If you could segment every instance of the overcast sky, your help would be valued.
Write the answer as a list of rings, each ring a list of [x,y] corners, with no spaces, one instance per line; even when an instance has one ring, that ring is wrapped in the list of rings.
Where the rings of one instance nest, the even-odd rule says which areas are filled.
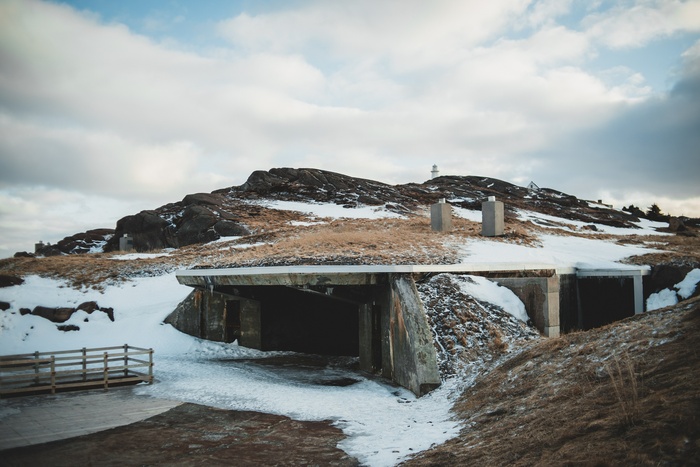
[[[670,214],[700,216],[700,0],[595,1],[591,0],[389,1],[280,1],[258,2],[105,0],[58,2],[0,0],[0,258],[32,247],[37,240],[54,243],[67,235],[98,227],[113,227],[120,217],[181,199],[187,194],[242,184],[253,170],[277,167],[314,167],[395,184],[426,181],[435,163],[443,174],[491,176],[525,186],[530,181],[587,199],[603,199],[619,207],[632,203],[645,209],[654,202]]]

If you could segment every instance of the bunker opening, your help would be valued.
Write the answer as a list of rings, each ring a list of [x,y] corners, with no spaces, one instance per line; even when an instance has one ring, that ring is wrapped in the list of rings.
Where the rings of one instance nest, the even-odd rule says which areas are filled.
[[[522,301],[532,322],[547,337],[557,337],[563,324],[564,329],[587,329],[643,312],[643,276],[649,272],[641,269],[558,269],[546,264],[496,264],[403,266],[399,265],[280,266],[219,269],[196,269],[178,272],[177,281],[195,289],[165,321],[181,331],[205,339],[224,342],[238,341],[240,346],[267,351],[288,351],[306,354],[356,358],[362,371],[379,375],[422,396],[441,384],[433,335],[415,281],[430,274],[446,273],[483,275],[509,289]]]
[[[285,286],[251,286],[245,287],[223,286],[219,292],[227,296],[226,314],[229,342],[242,339],[248,344],[265,351],[292,351],[302,353],[335,356],[359,356],[359,314],[360,300],[368,295],[368,291],[362,291],[360,287],[321,287],[309,288]],[[253,326],[242,326],[241,320],[251,321],[249,314],[258,315],[253,317],[254,322],[259,320],[259,334],[252,343],[244,334],[253,332]],[[233,325],[228,327],[229,316],[233,316]],[[242,305],[245,301],[256,303],[256,305]]]

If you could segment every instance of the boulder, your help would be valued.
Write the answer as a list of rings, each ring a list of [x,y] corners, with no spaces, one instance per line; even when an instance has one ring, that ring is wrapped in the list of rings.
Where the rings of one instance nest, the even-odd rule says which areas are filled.
[[[687,228],[684,223],[680,218],[676,217],[670,217],[669,220],[669,230],[672,232],[682,232],[687,230]]]
[[[190,194],[184,197],[181,204],[185,206],[196,205],[207,205],[220,206],[225,203],[226,200],[224,196],[214,193],[199,193],[195,194]]]
[[[219,235],[211,228],[217,223],[219,217],[210,210],[205,207],[197,205],[191,205],[186,208],[176,231],[177,245],[179,247],[197,243],[204,243],[218,239]]]
[[[132,235],[133,240],[134,249],[139,252],[161,249],[174,246],[168,242],[168,236],[170,223],[161,217],[154,211],[143,211],[138,214],[124,217],[117,222],[115,233],[108,243],[105,251],[114,251],[119,249],[119,238],[126,234]]]
[[[39,316],[49,320],[56,323],[62,323],[68,320],[76,310],[75,308],[61,307],[52,308],[41,306],[36,306],[31,312],[32,315]]]
[[[24,279],[21,278],[16,276],[8,275],[0,275],[0,287],[8,287],[18,285],[22,285],[20,284],[24,283]]]
[[[35,256],[35,254],[24,251],[22,252],[17,252],[13,255],[15,259],[16,258],[34,258]]]
[[[221,220],[216,222],[213,227],[215,232],[222,237],[243,236],[250,235],[250,231],[244,226],[236,222],[228,220]]]
[[[0,301],[0,310],[4,311],[8,310],[11,306],[10,302]]]

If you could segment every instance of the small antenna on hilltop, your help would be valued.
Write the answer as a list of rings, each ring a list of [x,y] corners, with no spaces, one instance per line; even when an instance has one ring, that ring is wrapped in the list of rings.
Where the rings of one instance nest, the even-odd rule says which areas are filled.
[[[431,179],[439,176],[439,172],[438,167],[435,163],[432,168],[431,175]]]

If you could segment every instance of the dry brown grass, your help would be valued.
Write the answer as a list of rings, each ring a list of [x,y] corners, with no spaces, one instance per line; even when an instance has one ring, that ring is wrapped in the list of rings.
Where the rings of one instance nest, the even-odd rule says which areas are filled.
[[[674,309],[648,313],[599,329],[536,342],[486,375],[464,393],[455,406],[456,415],[466,423],[458,437],[405,463],[409,465],[697,465],[700,459],[700,298],[677,305]]]
[[[72,287],[103,287],[105,282],[125,280],[132,276],[151,275],[158,272],[197,266],[210,267],[287,264],[439,264],[459,262],[459,248],[469,239],[480,238],[481,224],[453,217],[454,229],[448,233],[439,233],[431,231],[429,214],[425,211],[400,219],[341,219],[335,220],[310,218],[302,213],[269,209],[261,207],[241,212],[245,215],[243,221],[254,231],[252,235],[224,243],[191,245],[179,249],[163,257],[125,261],[113,260],[120,253],[49,257],[45,258],[17,258],[0,260],[0,273],[23,276],[33,274],[65,279]],[[545,228],[532,223],[508,218],[505,236],[487,241],[519,244],[534,247],[539,246],[538,233],[545,232],[565,235],[588,236],[598,239],[610,239],[631,244],[653,243],[656,247],[668,251],[629,259],[637,264],[652,264],[672,258],[689,257],[700,261],[700,238],[674,236],[620,237],[582,232],[574,233],[559,229]],[[292,221],[312,221],[320,224],[307,226],[292,226]]]

